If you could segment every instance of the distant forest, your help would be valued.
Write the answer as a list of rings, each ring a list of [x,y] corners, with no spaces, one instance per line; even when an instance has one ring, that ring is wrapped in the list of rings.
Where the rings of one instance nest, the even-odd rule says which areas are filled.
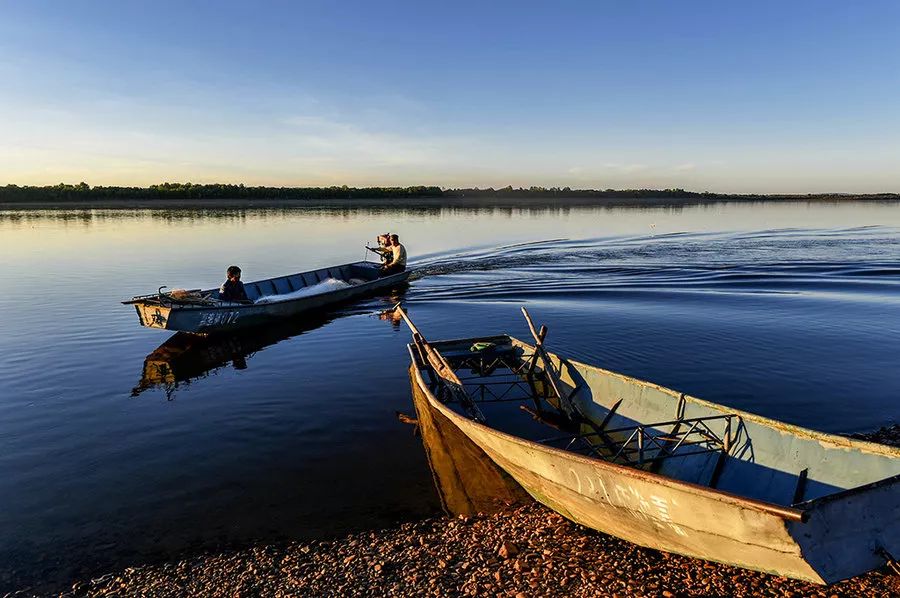
[[[686,191],[682,189],[649,189],[603,190],[544,187],[514,188],[510,186],[498,189],[486,188],[443,189],[436,186],[384,187],[354,187],[342,186],[320,187],[273,187],[220,184],[166,183],[144,187],[91,186],[83,182],[77,185],[61,184],[50,186],[24,186],[12,185],[0,186],[0,203],[78,202],[129,200],[327,200],[398,199],[521,198],[570,199],[609,198],[634,199],[666,198],[704,201],[709,200],[834,199],[863,199],[900,200],[900,194],[892,193],[875,194],[741,195]]]

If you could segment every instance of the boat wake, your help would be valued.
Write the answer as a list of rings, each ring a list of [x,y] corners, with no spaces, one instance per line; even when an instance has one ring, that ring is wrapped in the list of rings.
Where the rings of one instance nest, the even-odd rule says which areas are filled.
[[[736,233],[676,233],[651,236],[580,239],[557,239],[426,256],[414,264],[413,280],[419,280],[411,297],[429,300],[472,299],[523,299],[558,294],[584,296],[598,293],[663,291],[667,292],[790,293],[848,294],[856,292],[900,300],[900,246],[896,230],[882,226],[846,229],[810,230],[785,229]]]

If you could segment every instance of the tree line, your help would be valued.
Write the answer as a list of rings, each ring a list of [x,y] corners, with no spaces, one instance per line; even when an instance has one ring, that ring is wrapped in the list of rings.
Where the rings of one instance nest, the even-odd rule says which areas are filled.
[[[526,188],[509,186],[501,188],[464,188],[446,189],[436,186],[382,187],[350,187],[346,186],[314,187],[273,187],[224,184],[163,183],[147,187],[91,186],[82,182],[76,185],[62,183],[51,186],[22,186],[11,184],[0,186],[0,203],[55,202],[84,202],[110,200],[327,200],[426,198],[622,198],[664,198],[705,200],[738,199],[744,200],[795,199],[846,199],[853,198],[895,200],[900,199],[900,194],[890,193],[860,195],[842,194],[772,195],[742,195],[687,191],[683,189],[579,189],[533,186]]]
[[[499,189],[489,188],[484,189],[478,188],[446,189],[443,196],[454,197],[557,197],[575,198],[582,197],[615,198],[695,198],[704,197],[703,193],[688,191],[680,188],[670,189],[607,189],[603,190],[593,189],[573,189],[569,187],[552,187],[532,186],[527,188],[507,186]]]
[[[362,188],[343,186],[319,187],[273,187],[224,184],[163,183],[146,187],[92,186],[82,182],[76,185],[62,183],[54,186],[24,186],[12,185],[0,186],[0,202],[77,201],[147,199],[199,200],[210,199],[274,199],[297,200],[320,199],[366,199],[412,197],[442,197],[441,187],[431,186],[387,187],[368,187]]]

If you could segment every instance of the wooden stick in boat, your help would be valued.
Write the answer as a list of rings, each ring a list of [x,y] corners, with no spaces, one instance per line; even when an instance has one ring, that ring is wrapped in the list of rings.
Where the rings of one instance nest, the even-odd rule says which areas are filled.
[[[536,341],[538,340],[538,333],[532,320],[526,308],[522,305],[521,310],[524,316],[532,334]]]
[[[559,402],[559,409],[574,423],[579,424],[583,423],[593,430],[599,437],[608,450],[615,450],[614,444],[606,433],[591,418],[587,417],[571,399],[570,395],[562,393],[560,381],[556,378],[556,373],[552,366],[552,362],[544,346],[544,341],[547,331],[546,326],[541,325],[541,331],[537,332],[533,322],[525,306],[521,308],[536,343],[534,352],[534,356],[538,356],[542,359],[547,379]]]
[[[537,411],[525,405],[520,405],[519,408],[530,415],[536,420],[555,429],[565,433],[571,434],[576,430],[573,430],[572,422],[559,415],[552,412]]]
[[[538,353],[536,349],[531,356],[526,373],[527,376],[531,376],[537,363]],[[538,335],[537,342],[538,345],[542,345],[547,332],[547,327],[542,325]]]
[[[146,296],[144,298],[128,300],[126,301],[121,301],[121,304],[126,305],[141,303],[147,300]]]
[[[475,402],[466,391],[462,383],[442,354],[431,346],[417,328],[406,313],[398,303],[394,308],[401,316],[412,332],[414,341],[424,354],[428,362],[437,374],[447,382],[447,387],[454,396],[467,410],[475,421],[484,422],[485,417]]]
[[[156,299],[160,296],[160,292],[156,294],[133,297],[131,300],[121,301],[120,303],[125,305],[129,305],[138,303],[142,303],[148,299]],[[189,289],[184,292],[191,293],[198,293],[202,291],[202,289]],[[161,289],[166,287],[160,287]]]
[[[574,411],[567,396],[562,393],[554,371],[552,367],[552,363],[544,348],[543,343],[547,330],[545,326],[541,326],[541,333],[538,332],[526,308],[523,306],[521,309],[525,317],[531,332],[535,340],[535,355],[539,355],[544,363],[544,369],[547,374],[547,378],[556,396],[560,399],[561,406],[570,417]],[[534,369],[530,366],[530,370]]]

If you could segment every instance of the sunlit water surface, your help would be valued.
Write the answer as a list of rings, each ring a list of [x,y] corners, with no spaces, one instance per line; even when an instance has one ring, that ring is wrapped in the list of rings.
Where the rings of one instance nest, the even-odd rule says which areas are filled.
[[[437,513],[439,506],[419,441],[394,413],[412,412],[406,368],[408,332],[377,315],[401,297],[425,335],[433,339],[505,332],[528,337],[518,307],[523,304],[546,326],[551,350],[726,404],[831,433],[867,430],[900,420],[900,205],[871,203],[791,204],[719,204],[701,207],[444,210],[436,209],[301,209],[230,211],[0,211],[0,240],[4,285],[0,318],[0,591],[68,579],[183,554],[274,541],[332,536]],[[190,288],[218,286],[229,263],[241,264],[246,281],[363,259],[365,241],[386,230],[400,233],[416,271],[408,289],[231,340],[210,343],[170,339],[168,333],[140,328],[134,311],[118,301],[165,286]]]

